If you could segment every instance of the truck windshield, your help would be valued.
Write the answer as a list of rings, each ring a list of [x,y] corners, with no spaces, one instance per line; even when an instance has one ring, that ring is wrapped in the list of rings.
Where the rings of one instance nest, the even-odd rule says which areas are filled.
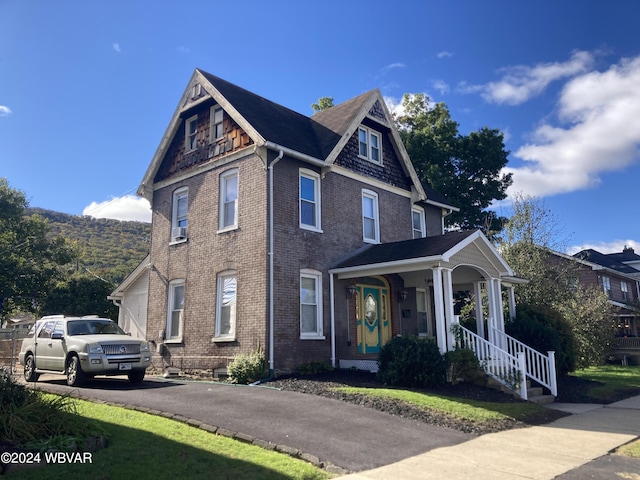
[[[82,335],[105,334],[116,334],[125,335],[125,332],[116,324],[113,321],[96,319],[94,320],[79,320],[69,321],[67,324],[67,329],[68,335]]]

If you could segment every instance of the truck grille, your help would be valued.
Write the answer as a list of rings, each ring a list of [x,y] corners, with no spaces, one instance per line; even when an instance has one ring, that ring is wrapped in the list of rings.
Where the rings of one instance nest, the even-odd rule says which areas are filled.
[[[140,344],[101,344],[104,354],[109,355],[140,354]]]

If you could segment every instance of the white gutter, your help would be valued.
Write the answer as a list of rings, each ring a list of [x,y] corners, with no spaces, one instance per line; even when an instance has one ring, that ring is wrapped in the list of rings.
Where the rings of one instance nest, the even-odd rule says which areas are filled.
[[[266,141],[263,146],[271,149],[276,150],[287,155],[304,161],[319,167],[325,167],[329,166],[326,162],[315,157],[310,156],[302,153],[269,141]]]
[[[274,376],[274,288],[274,232],[273,209],[273,194],[274,190],[273,181],[273,168],[282,158],[284,154],[283,149],[279,149],[278,155],[267,168],[269,172],[269,249],[268,253],[269,259],[269,364],[270,376]]]

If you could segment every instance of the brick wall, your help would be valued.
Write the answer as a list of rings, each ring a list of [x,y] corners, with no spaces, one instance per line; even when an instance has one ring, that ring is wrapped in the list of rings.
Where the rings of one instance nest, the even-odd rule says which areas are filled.
[[[186,279],[183,333],[183,342],[179,344],[167,344],[162,357],[154,356],[154,367],[176,366],[182,369],[213,369],[224,367],[235,354],[249,351],[266,344],[267,250],[267,174],[260,159],[253,154],[230,162],[223,162],[217,167],[154,192],[153,207],[154,215],[151,248],[151,258],[154,266],[150,278],[147,330],[149,340],[157,340],[158,331],[166,328],[168,283],[176,279]],[[213,342],[214,335],[217,282],[217,274],[230,270],[237,271],[237,305],[236,342]],[[218,234],[220,174],[238,168],[238,229]],[[188,186],[188,242],[169,245],[172,211],[172,196],[175,189]]]

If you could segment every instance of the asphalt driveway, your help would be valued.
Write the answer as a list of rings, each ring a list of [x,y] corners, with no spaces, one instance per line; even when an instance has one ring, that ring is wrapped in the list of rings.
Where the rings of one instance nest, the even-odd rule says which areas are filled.
[[[83,397],[156,410],[182,416],[212,426],[236,432],[279,445],[284,445],[319,458],[322,462],[329,463],[350,471],[359,471],[389,464],[440,447],[454,445],[472,439],[473,435],[409,420],[352,404],[319,396],[279,390],[267,387],[236,386],[217,383],[179,381],[148,377],[140,386],[133,386],[124,378],[97,378],[79,389],[68,387],[62,376],[42,375],[37,383],[39,388],[57,393],[73,392]]]

